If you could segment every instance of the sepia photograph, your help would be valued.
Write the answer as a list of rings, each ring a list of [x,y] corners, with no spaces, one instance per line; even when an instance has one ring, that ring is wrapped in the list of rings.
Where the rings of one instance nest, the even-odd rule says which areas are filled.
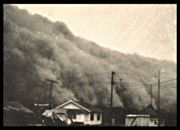
[[[3,4],[3,126],[46,126],[56,127],[67,126],[79,126],[83,127],[100,126],[139,127],[160,127],[177,126],[177,23],[177,4]]]

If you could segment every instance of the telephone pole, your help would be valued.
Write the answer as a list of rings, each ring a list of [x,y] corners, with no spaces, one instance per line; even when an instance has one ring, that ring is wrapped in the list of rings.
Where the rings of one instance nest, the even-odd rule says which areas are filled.
[[[116,73],[112,71],[111,80],[111,105],[110,103],[111,107],[110,105],[111,109],[111,125],[113,125],[113,108],[112,110],[113,106],[113,90],[114,80],[114,76]]]
[[[115,72],[112,71],[111,80],[111,110],[113,106],[113,91],[114,79]]]
[[[49,100],[49,104],[51,110],[52,108],[52,88],[54,83],[59,83],[57,81],[49,79],[47,79],[45,80],[50,82],[50,87]]]
[[[158,72],[158,125],[160,128],[160,69]]]
[[[152,84],[150,84],[150,103],[152,106]]]

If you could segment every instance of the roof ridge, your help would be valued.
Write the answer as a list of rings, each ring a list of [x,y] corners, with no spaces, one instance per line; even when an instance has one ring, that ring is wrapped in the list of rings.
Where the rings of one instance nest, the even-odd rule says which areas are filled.
[[[77,102],[72,100],[70,100],[66,102],[56,107],[56,108],[60,108],[65,105],[71,102],[83,109],[89,112],[92,112],[87,108],[86,108]]]

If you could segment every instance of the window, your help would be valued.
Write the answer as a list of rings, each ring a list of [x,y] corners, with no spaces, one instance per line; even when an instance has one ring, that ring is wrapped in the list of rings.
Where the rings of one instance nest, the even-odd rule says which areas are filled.
[[[76,119],[76,114],[72,114],[72,119]]]
[[[98,113],[97,116],[97,120],[100,120],[100,113]]]
[[[157,126],[158,123],[157,119],[156,121],[155,119],[154,124],[156,124]]]
[[[93,121],[94,119],[94,114],[92,112],[90,115],[90,120]]]

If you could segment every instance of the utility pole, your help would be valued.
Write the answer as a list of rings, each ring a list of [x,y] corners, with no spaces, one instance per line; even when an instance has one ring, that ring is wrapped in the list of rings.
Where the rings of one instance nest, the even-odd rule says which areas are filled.
[[[160,69],[158,72],[158,127],[160,127]]]
[[[111,109],[111,125],[113,125],[112,116],[113,118],[112,114],[113,108],[112,110],[113,106],[113,90],[114,80],[114,76],[116,73],[112,71],[111,80],[111,105],[110,103],[111,107],[110,105]]]
[[[119,82],[121,88],[122,83],[122,79],[120,77]]]
[[[112,71],[111,80],[111,110],[113,106],[113,91],[114,79],[115,72]]]
[[[152,84],[150,84],[150,103],[152,106]]]
[[[49,104],[51,110],[52,108],[52,88],[54,83],[59,83],[57,81],[49,79],[47,79],[45,80],[50,82],[50,87],[49,100]]]

